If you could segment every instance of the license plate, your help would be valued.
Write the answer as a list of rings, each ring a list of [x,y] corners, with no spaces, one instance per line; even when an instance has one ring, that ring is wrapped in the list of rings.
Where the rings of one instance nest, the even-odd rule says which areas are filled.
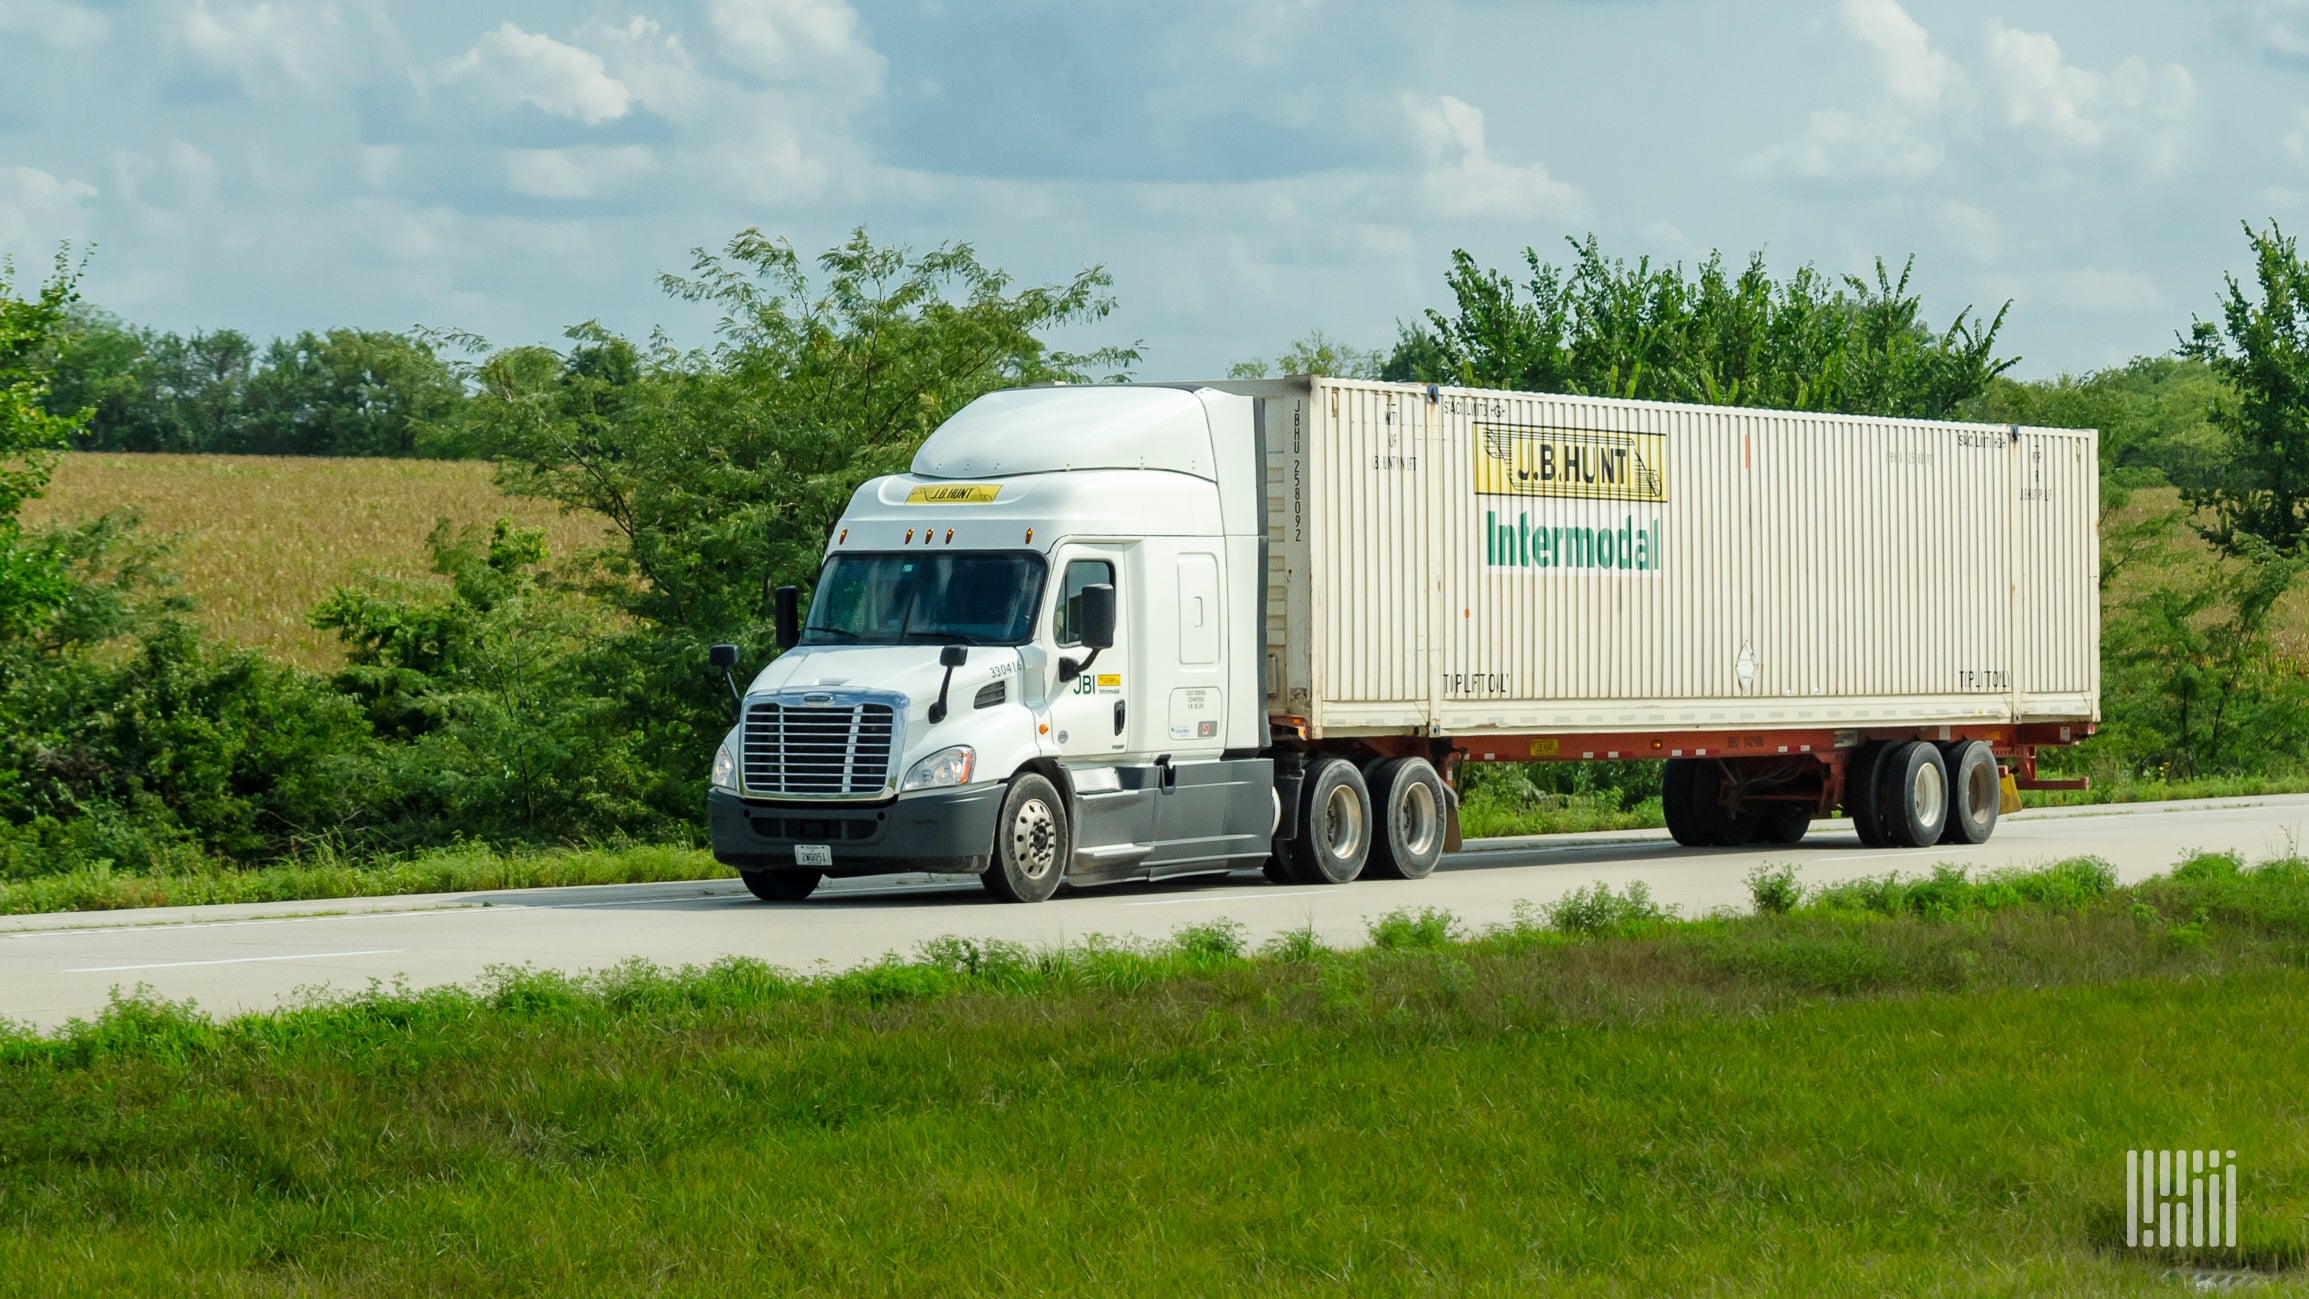
[[[797,865],[803,866],[826,867],[832,865],[831,847],[827,845],[805,845],[795,845],[795,858]]]

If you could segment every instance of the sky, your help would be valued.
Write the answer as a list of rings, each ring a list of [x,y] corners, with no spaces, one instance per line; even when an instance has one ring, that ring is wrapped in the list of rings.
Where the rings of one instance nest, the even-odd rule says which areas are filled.
[[[1143,378],[1207,377],[1319,327],[1349,344],[1386,347],[1402,321],[1440,303],[1451,250],[1515,270],[1528,246],[1560,262],[1564,237],[1595,233],[1609,255],[1691,262],[1714,249],[1843,274],[1910,257],[1931,318],[2012,302],[2001,343],[2025,377],[2087,370],[2163,350],[2248,262],[2241,221],[2309,223],[2309,0],[1946,0],[1478,0],[1435,4],[1198,0],[623,0],[602,4],[348,0],[0,0],[0,250],[36,279],[63,240],[89,251],[83,294],[131,321],[165,329],[455,328],[504,344],[551,341],[578,321],[702,343],[714,325],[705,309],[666,298],[656,279],[750,226],[818,252],[853,230],[918,247],[963,240],[1023,282],[1058,282],[1093,264],[1112,272],[1118,310],[1063,342],[1143,344]]]

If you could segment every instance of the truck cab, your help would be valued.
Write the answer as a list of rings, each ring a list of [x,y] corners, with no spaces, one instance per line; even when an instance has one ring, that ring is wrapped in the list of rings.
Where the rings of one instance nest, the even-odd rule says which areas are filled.
[[[1087,883],[1225,870],[1266,860],[1280,814],[1260,674],[1265,506],[1251,398],[1207,389],[1063,386],[1005,391],[981,397],[934,432],[905,473],[873,479],[857,490],[831,538],[797,642],[752,679],[715,761],[709,820],[714,851],[765,898],[804,897],[823,877],[913,870],[978,874],[996,896],[1025,902],[1047,897],[1062,878]]]

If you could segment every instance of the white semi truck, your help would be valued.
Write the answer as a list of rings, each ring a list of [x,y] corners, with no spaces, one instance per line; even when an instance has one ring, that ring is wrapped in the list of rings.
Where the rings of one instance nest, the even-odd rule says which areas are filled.
[[[1263,866],[1271,878],[1309,883],[1426,875],[1458,841],[1456,773],[1472,761],[1664,759],[1663,812],[1677,841],[1696,846],[1799,840],[1812,820],[1842,808],[1869,845],[1985,840],[2014,788],[2038,787],[2036,752],[2087,736],[2098,720],[2097,441],[2093,432],[1839,416],[1317,379],[1039,387],[982,396],[936,430],[905,472],[865,483],[831,536],[805,620],[789,587],[778,592],[780,654],[739,693],[739,718],[715,757],[709,805],[713,848],[765,900],[805,898],[825,876],[913,870],[975,874],[1001,899],[1039,901],[1059,886]]]

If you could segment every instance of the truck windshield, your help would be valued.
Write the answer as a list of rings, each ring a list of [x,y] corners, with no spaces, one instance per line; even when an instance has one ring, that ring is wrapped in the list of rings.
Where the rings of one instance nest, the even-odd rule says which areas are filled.
[[[867,553],[835,556],[826,563],[813,597],[801,644],[914,643],[1013,645],[1025,643],[1031,635],[1045,569],[1043,557],[1031,552],[949,552],[945,553]]]

